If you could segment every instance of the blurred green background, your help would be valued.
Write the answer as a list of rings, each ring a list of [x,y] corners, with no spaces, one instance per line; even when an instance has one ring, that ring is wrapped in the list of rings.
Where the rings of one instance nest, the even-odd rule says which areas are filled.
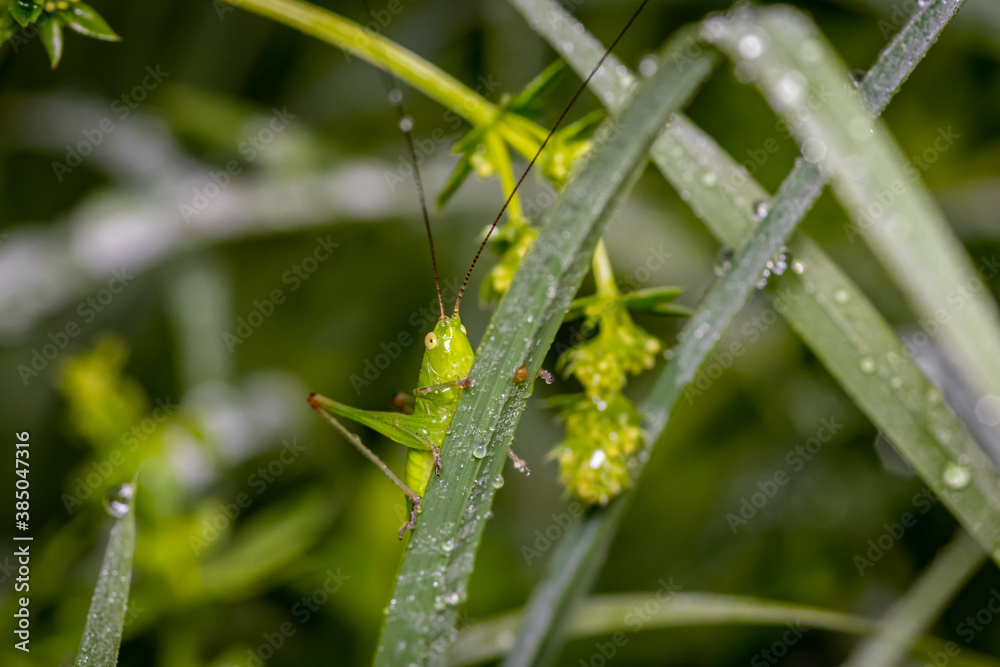
[[[222,3],[104,0],[94,5],[124,39],[111,45],[68,34],[63,63],[53,72],[37,39],[5,49],[0,68],[0,420],[8,431],[32,434],[32,654],[0,644],[2,665],[69,665],[78,645],[108,529],[102,498],[142,463],[133,598],[120,665],[251,665],[256,654],[272,665],[368,664],[400,554],[401,494],[305,404],[310,390],[368,409],[389,409],[393,393],[414,388],[427,314],[436,306],[425,242],[412,186],[385,178],[399,169],[404,147],[375,69],[317,41]],[[598,592],[653,591],[669,580],[684,590],[748,594],[876,616],[901,594],[955,531],[955,521],[905,472],[872,426],[783,322],[755,325],[767,304],[755,298],[734,328],[750,348],[701,394],[683,402],[653,458],[596,586]],[[886,121],[906,154],[920,157],[943,131],[958,137],[921,172],[976,260],[992,257],[1000,243],[1000,4],[971,0],[887,110]],[[551,552],[540,539],[569,507],[548,454],[562,434],[543,398],[576,389],[562,382],[538,390],[519,427],[515,448],[533,469],[527,478],[508,471],[480,549],[464,623],[522,606]],[[506,3],[413,0],[385,33],[490,98],[518,90],[555,57]],[[606,234],[616,272],[630,277],[652,257],[670,254],[644,285],[682,285],[692,306],[712,279],[719,246],[658,174],[649,172]],[[693,102],[688,113],[767,187],[776,189],[798,154],[763,101],[723,66]],[[719,627],[638,633],[613,659],[616,665],[741,665],[753,662],[783,634],[784,628]],[[867,69],[912,6],[879,0],[801,1],[851,68]],[[432,211],[442,278],[459,281],[501,202],[496,181],[468,182],[444,211]],[[865,246],[848,242],[843,211],[826,194],[804,223],[904,335],[914,318]],[[418,92],[406,88],[406,103],[423,143],[427,186],[436,193],[455,161],[447,149],[464,127]],[[632,67],[676,29],[725,3],[667,0],[652,3],[616,51]],[[987,564],[934,628],[938,635],[991,654],[1000,654],[996,627],[964,637],[959,623],[983,608],[1000,578]],[[854,640],[813,630],[791,647],[783,665],[837,665]],[[608,42],[636,3],[589,0],[572,7],[587,28]],[[861,575],[856,562],[907,511],[917,522]],[[727,518],[782,469],[790,476],[742,526]],[[11,637],[12,561],[7,547],[0,551],[0,627]],[[818,433],[823,419],[838,424],[834,436],[801,466],[788,456]],[[399,471],[405,449],[361,431],[375,451]],[[569,75],[546,99],[550,123],[578,84]],[[490,313],[469,300],[462,316],[475,343]],[[570,643],[560,665],[586,664],[595,649],[593,640]],[[680,322],[640,316],[640,324],[671,344]],[[354,1],[322,4],[352,19],[360,14]],[[11,501],[0,503],[4,537],[13,522]],[[585,94],[573,118],[599,107]],[[4,465],[3,488],[12,488],[14,467]],[[629,387],[642,396],[649,374]],[[438,127],[450,140],[426,141]],[[780,150],[759,157],[773,137]],[[937,369],[932,349],[919,359]]]

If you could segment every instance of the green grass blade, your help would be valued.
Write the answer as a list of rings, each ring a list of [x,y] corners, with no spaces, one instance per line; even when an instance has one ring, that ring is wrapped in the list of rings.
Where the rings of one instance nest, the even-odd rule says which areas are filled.
[[[551,663],[571,630],[566,626],[580,600],[585,596],[604,561],[619,521],[628,506],[630,494],[595,514],[574,522],[560,538],[560,545],[548,563],[542,579],[534,588],[529,604],[521,615],[509,617],[512,624],[505,632],[506,637],[517,637],[513,644],[506,642],[502,651],[490,657],[505,655],[503,665],[542,665]],[[463,646],[455,650],[457,656],[467,649]],[[468,641],[463,634],[463,644]]]
[[[109,506],[109,511],[116,519],[110,535],[89,610],[84,632],[75,663],[76,667],[112,667],[116,665],[126,616],[134,552],[136,527],[133,506],[135,483],[121,486]]]
[[[791,129],[801,143],[812,142],[819,161],[831,171],[834,192],[850,212],[867,211],[871,218],[861,233],[895,277],[921,317],[939,321],[939,339],[963,373],[967,384],[983,393],[1000,394],[1000,326],[994,301],[980,291],[963,292],[960,305],[951,301],[957,289],[980,279],[925,188],[907,175],[904,159],[880,124],[872,122],[860,99],[845,86],[850,77],[806,17],[789,8],[771,8],[761,11],[747,10],[706,24],[706,32],[739,63],[743,61],[748,39],[767,43],[750,65],[764,72],[756,82],[777,112],[790,118],[803,111],[808,90],[826,90],[828,100]],[[1000,561],[1000,485],[996,469],[964,429],[956,428],[918,439],[892,437],[893,442],[960,522]],[[887,386],[892,382],[891,360],[871,358],[860,371],[880,377]]]
[[[878,621],[819,608],[751,597],[696,592],[671,595],[658,592],[595,596],[584,601],[574,610],[568,623],[567,634],[571,639],[580,639],[621,632],[628,636],[639,631],[719,625],[791,625],[853,635],[868,636],[883,628]],[[522,622],[521,613],[512,613],[480,622],[465,630],[451,651],[449,666],[464,667],[496,659],[507,651],[512,633]],[[999,667],[1000,661],[963,649],[962,653],[950,657],[951,664],[967,667]],[[919,640],[914,647],[930,653],[943,650],[945,641],[928,637]],[[643,610],[640,617],[636,610]]]
[[[907,78],[915,66],[936,40],[943,26],[947,25],[956,14],[965,4],[965,0],[945,0],[932,3],[926,3],[911,18],[907,25],[879,56],[874,66],[862,81],[861,92],[868,109],[876,116],[880,115],[893,95]],[[916,60],[908,60],[916,56]]]
[[[961,588],[986,560],[986,554],[975,540],[960,528],[957,537],[939,553],[908,592],[889,610],[879,631],[868,640],[858,645],[843,667],[894,667],[902,662],[911,647],[928,629]]]
[[[442,665],[454,630],[458,606],[464,598],[479,539],[513,433],[531,388],[531,382],[513,384],[514,372],[524,363],[534,377],[584,276],[603,228],[645,166],[649,147],[670,116],[708,75],[715,58],[707,53],[680,70],[663,69],[643,86],[621,114],[606,121],[595,135],[605,142],[602,150],[596,150],[545,216],[540,234],[492,318],[470,374],[477,384],[463,395],[443,449],[444,465],[440,478],[432,478],[425,496],[424,508],[399,573],[375,661],[377,665]],[[680,53],[695,38],[691,33],[670,43],[663,58]],[[476,459],[473,450],[486,444],[487,456]]]
[[[905,351],[889,325],[845,274],[805,234],[798,233],[789,244],[792,256],[805,270],[801,273],[789,272],[771,281],[766,292],[784,317],[879,428],[896,440],[933,441],[936,433],[946,433],[971,444],[970,437]],[[769,194],[708,136],[679,113],[651,150],[654,162],[722,243],[739,247],[757,223],[752,214],[752,202],[767,198]],[[900,61],[915,66],[934,39],[926,36],[941,31],[959,3],[937,0],[920,8],[887,48],[866,78],[863,89],[878,87],[887,91],[896,90],[910,71],[896,66]],[[562,569],[548,575],[533,598],[518,640],[506,665],[544,664],[524,658],[529,655],[549,655],[558,640],[559,616],[545,607],[563,608],[554,575],[573,587],[587,584]],[[551,0],[511,0],[578,72],[587,72],[605,48],[586,32],[578,32],[575,21]],[[608,63],[603,74],[592,79],[592,89],[612,110],[625,99],[635,80],[631,74],[617,75],[623,68],[615,61]],[[785,183],[800,183],[798,188],[783,186],[784,196],[812,202],[822,189],[822,178],[811,164],[799,164]],[[889,383],[862,370],[871,359],[892,360],[894,374]],[[563,559],[563,552],[587,551],[586,546],[570,542],[565,535],[552,561]],[[669,411],[659,403],[648,407],[662,425]],[[588,518],[588,523],[618,522],[606,511]],[[568,600],[580,592],[563,587],[561,595]],[[614,533],[595,529],[580,532],[586,536]],[[872,94],[875,111],[885,104]],[[775,204],[768,216],[776,214],[784,207]],[[603,549],[592,549],[595,558],[602,558]],[[579,563],[582,569],[595,570],[591,563]],[[660,434],[652,428],[647,435],[653,440]],[[540,637],[551,646],[543,648]],[[700,365],[694,358],[686,363]]]

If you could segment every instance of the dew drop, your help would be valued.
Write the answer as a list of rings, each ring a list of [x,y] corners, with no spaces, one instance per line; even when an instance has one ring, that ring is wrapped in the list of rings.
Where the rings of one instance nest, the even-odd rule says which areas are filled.
[[[414,123],[413,118],[409,116],[405,116],[399,120],[399,127],[402,132],[407,133],[413,130]]]
[[[606,460],[606,454],[603,449],[597,449],[591,456],[588,462],[589,467],[594,470],[601,468]]]
[[[874,360],[869,357],[864,357],[859,364],[861,371],[867,374],[872,374],[875,370],[875,364]]]
[[[642,76],[647,78],[652,77],[656,73],[658,66],[655,58],[651,56],[646,56],[639,62],[639,71]]]
[[[454,550],[455,546],[455,539],[451,538],[443,543],[441,547],[442,551],[449,553]]]
[[[473,456],[478,459],[484,458],[487,452],[487,447],[485,442],[478,442],[473,451]]]
[[[444,599],[445,603],[451,606],[457,605],[460,601],[460,597],[458,593],[454,591],[445,594]]]
[[[796,105],[803,100],[808,85],[803,75],[799,72],[794,70],[787,73],[780,78],[775,85],[774,90],[778,100],[788,106]]]
[[[442,596],[436,596],[434,600],[433,608],[437,611],[442,611],[446,608],[446,604]]]
[[[502,475],[497,475],[494,479],[492,484],[494,489],[498,489],[504,486],[504,479]]]
[[[963,488],[968,485],[971,480],[971,474],[967,467],[954,463],[950,463],[945,466],[943,473],[943,481],[948,487],[954,490],[958,490]]]
[[[757,58],[764,52],[764,44],[758,36],[750,34],[743,37],[738,41],[737,49],[740,55],[744,58],[750,60]]]
[[[833,297],[836,302],[841,304],[846,303],[849,299],[849,295],[846,289],[837,289],[834,294]]]
[[[734,249],[729,247],[722,247],[718,253],[713,271],[717,276],[721,276],[728,272],[731,268],[732,264],[731,262],[735,254]]]
[[[770,203],[765,199],[756,200],[752,205],[752,213],[755,220],[759,222],[763,220],[768,214]]]
[[[105,508],[109,515],[115,518],[121,518],[128,514],[131,508],[131,504],[135,490],[133,484],[128,483],[112,488],[109,492],[105,500]]]
[[[402,102],[403,98],[403,94],[401,90],[397,88],[393,88],[393,89],[389,91],[388,96],[389,103],[394,106],[398,106]]]
[[[717,183],[717,179],[716,174],[711,171],[705,171],[702,176],[702,183],[707,186],[711,186]]]
[[[794,273],[800,275],[804,272],[805,268],[801,261],[794,261],[791,266]]]

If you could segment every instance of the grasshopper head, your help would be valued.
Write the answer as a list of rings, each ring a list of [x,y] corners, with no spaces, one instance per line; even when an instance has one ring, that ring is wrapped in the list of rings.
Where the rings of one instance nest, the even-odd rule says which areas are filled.
[[[443,317],[438,321],[433,330],[426,335],[424,341],[425,347],[424,362],[434,376],[442,379],[437,381],[448,381],[464,377],[471,367],[474,359],[474,353],[465,328],[458,315],[450,317]]]

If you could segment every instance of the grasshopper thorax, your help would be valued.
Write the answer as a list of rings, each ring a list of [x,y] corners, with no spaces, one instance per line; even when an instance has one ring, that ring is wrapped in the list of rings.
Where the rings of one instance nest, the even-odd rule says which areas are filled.
[[[434,384],[456,380],[466,376],[471,368],[474,358],[474,353],[465,328],[458,315],[440,318],[432,331],[424,337],[425,352],[421,373],[422,377],[426,375],[427,384]]]

